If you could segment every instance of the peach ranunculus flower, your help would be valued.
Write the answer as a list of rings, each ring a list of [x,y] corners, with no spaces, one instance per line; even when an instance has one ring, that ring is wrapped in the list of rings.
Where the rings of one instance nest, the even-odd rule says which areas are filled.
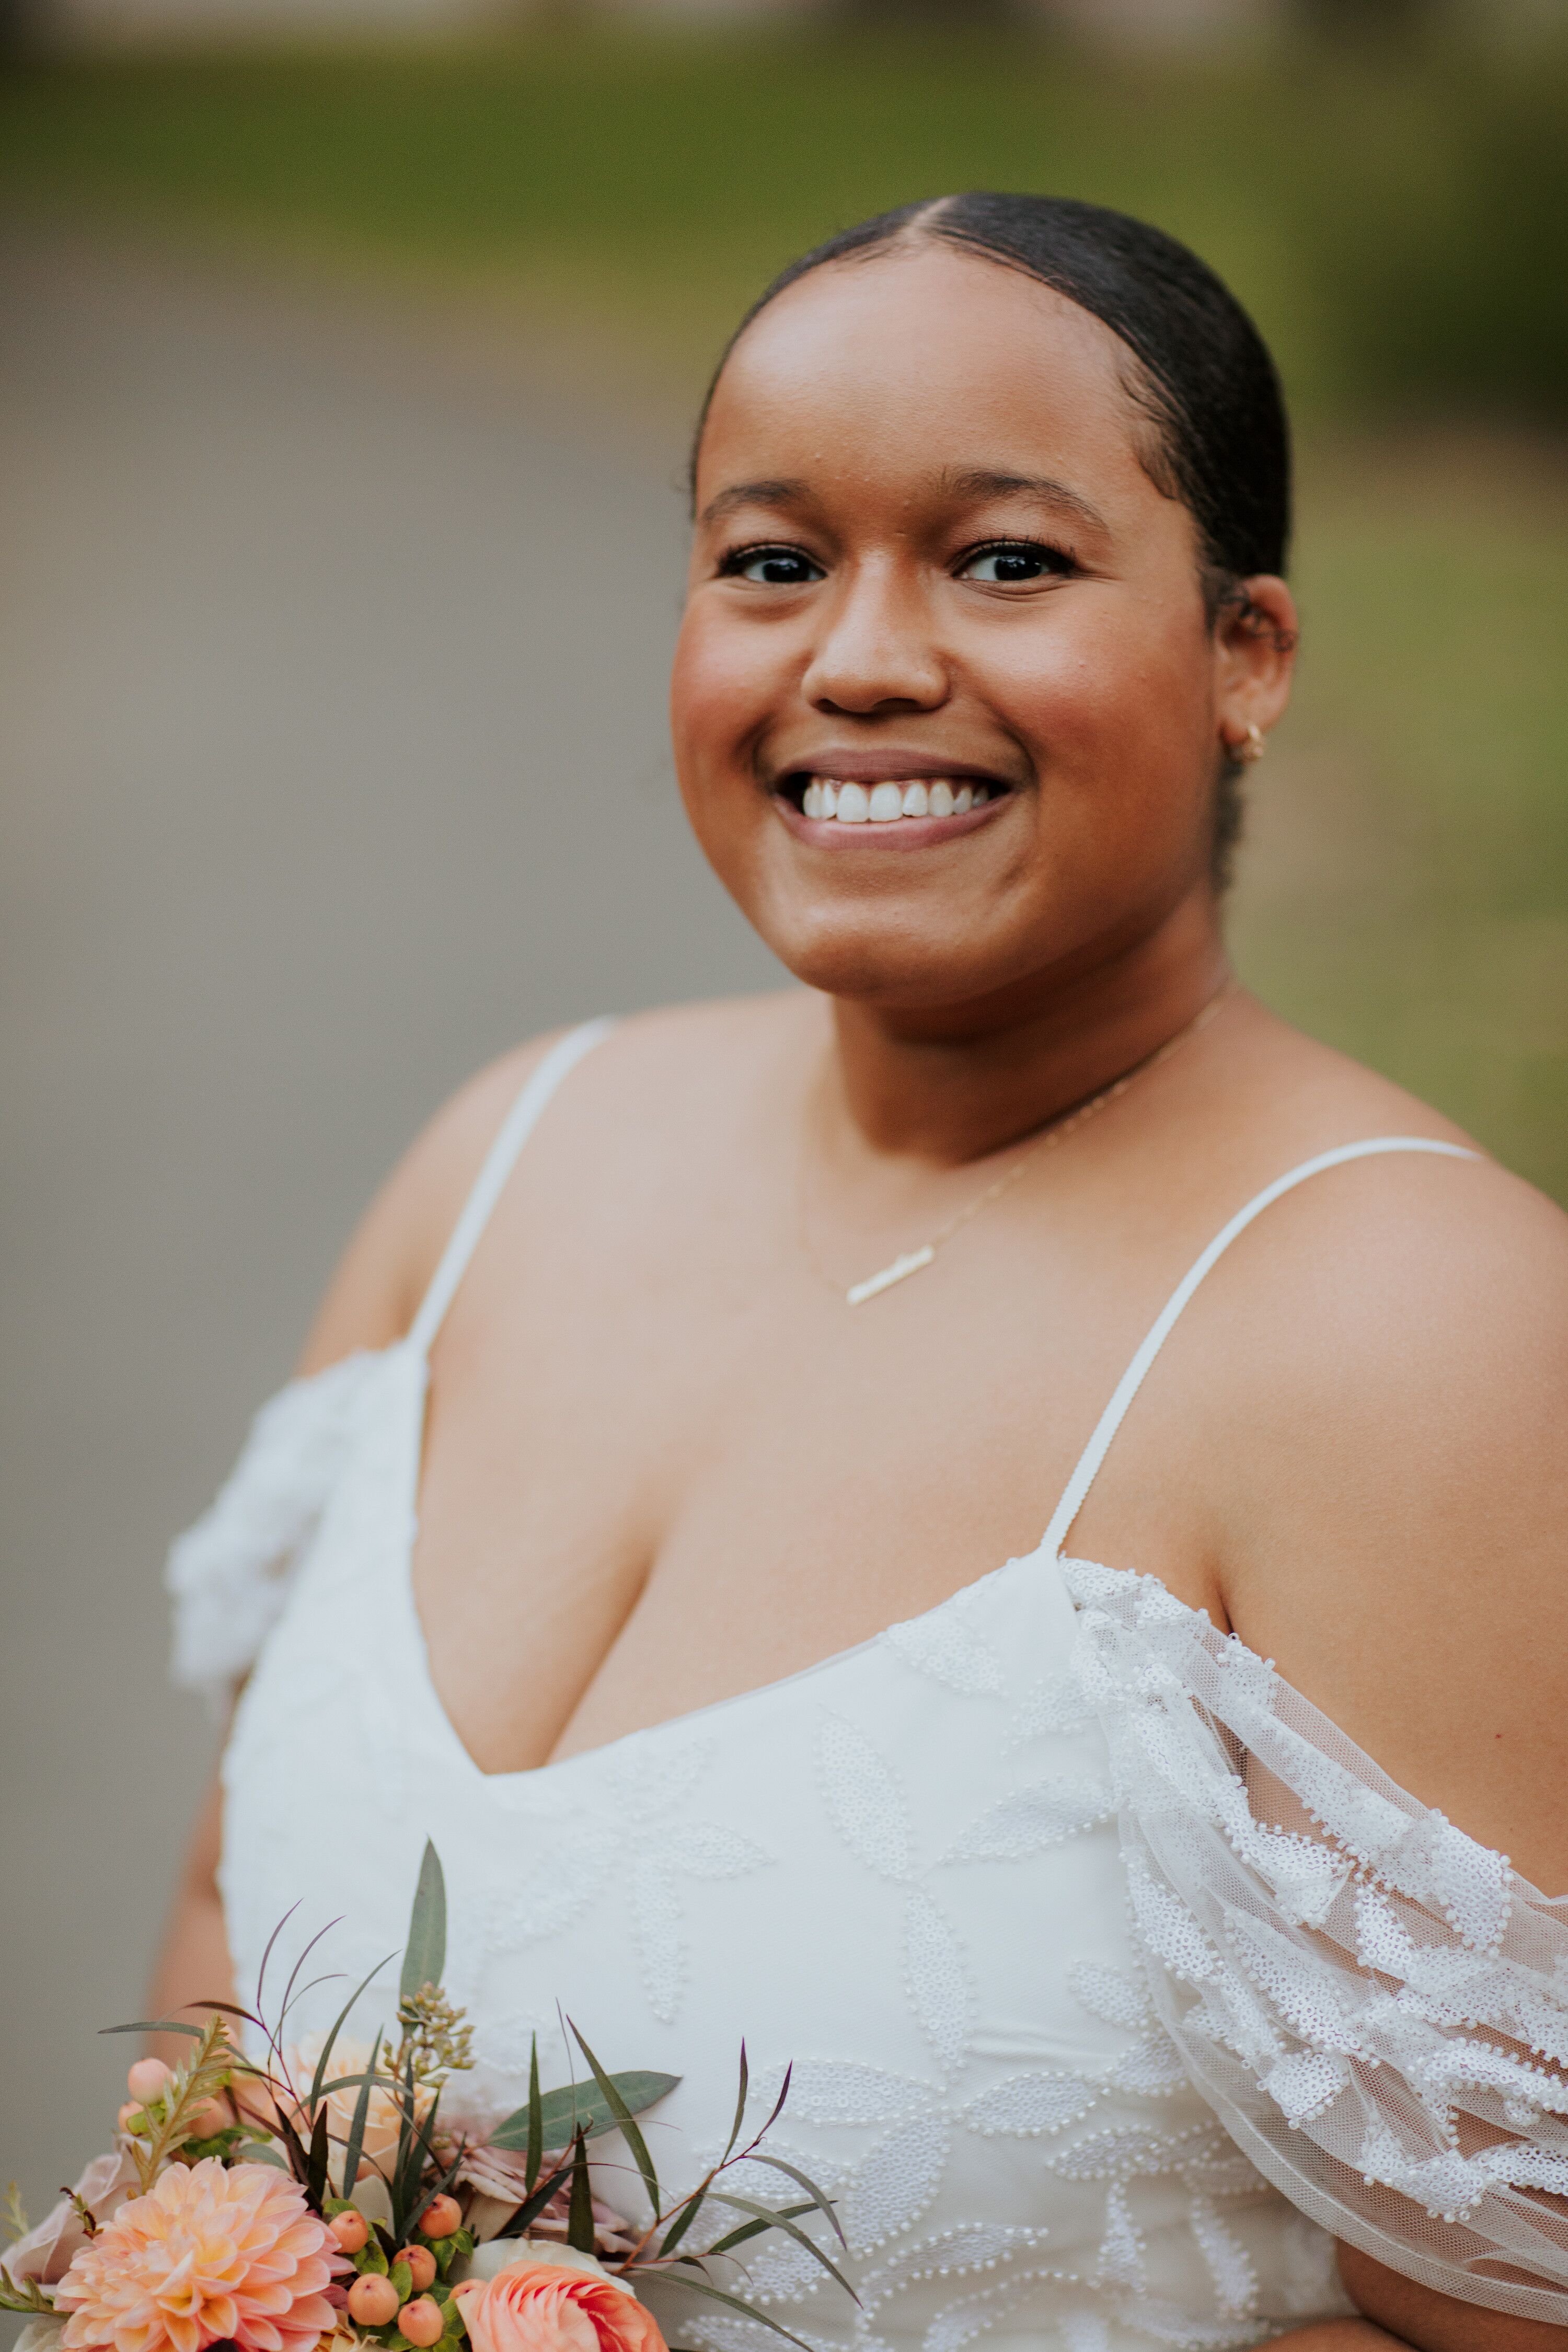
[[[228,2169],[208,2158],[191,2167],[172,2165],[145,2195],[131,2200],[75,2256],[55,2295],[58,2309],[69,2314],[61,2341],[65,2352],[83,2347],[112,2347],[112,2352],[200,2352],[217,2340],[231,2340],[245,2352],[310,2352],[339,2316],[326,2292],[336,2273],[350,2268],[323,2221],[309,2210],[300,2186],[268,2165],[242,2164]]]
[[[552,2246],[534,2249],[486,2279],[470,2278],[454,2292],[474,2352],[667,2352],[665,2338],[652,2315],[624,2283],[605,2272],[594,2258]]]

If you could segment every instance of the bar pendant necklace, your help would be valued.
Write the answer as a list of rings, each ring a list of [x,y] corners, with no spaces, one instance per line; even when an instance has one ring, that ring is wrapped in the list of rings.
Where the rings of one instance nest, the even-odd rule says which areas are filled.
[[[1126,1071],[1108,1087],[1043,1130],[1004,1173],[961,1209],[922,1244],[894,1258],[889,1265],[845,1289],[819,1265],[806,1236],[803,1193],[800,1202],[800,1237],[804,1253],[814,1272],[852,1308],[865,1304],[930,1266],[946,1243],[1016,1182],[1039,1156],[1058,1145],[1203,1030],[1217,1013],[1231,983],[1228,978],[1196,1016],[1147,1057]]]

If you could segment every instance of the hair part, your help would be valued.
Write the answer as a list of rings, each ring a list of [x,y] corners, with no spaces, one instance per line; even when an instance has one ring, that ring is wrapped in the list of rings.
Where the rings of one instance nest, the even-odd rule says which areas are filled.
[[[1139,436],[1139,458],[1158,490],[1187,507],[1195,525],[1205,609],[1211,630],[1223,620],[1266,632],[1274,625],[1248,599],[1244,583],[1254,574],[1284,574],[1289,561],[1292,497],[1289,429],[1281,387],[1271,356],[1251,319],[1216,274],[1178,240],[1127,215],[1070,198],[973,192],[904,205],[845,229],[787,266],[748,310],[726,344],[708,387],[693,438],[689,470],[693,495],[703,430],[723,368],[746,330],[786,289],[822,268],[872,259],[940,242],[1035,279],[1100,320],[1124,346],[1123,387],[1149,429]],[[1219,887],[1227,881],[1243,815],[1240,762],[1222,760],[1215,803],[1213,868]]]

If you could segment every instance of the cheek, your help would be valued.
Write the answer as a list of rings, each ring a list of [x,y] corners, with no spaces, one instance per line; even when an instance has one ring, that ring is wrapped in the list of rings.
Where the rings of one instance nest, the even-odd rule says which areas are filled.
[[[717,784],[724,772],[746,761],[755,738],[775,707],[783,667],[780,646],[773,641],[776,633],[736,626],[698,604],[689,608],[679,636],[672,672],[670,699],[671,727],[678,772],[687,799]]]
[[[1202,749],[1211,692],[1205,642],[1201,626],[1160,606],[1141,607],[1137,600],[1091,601],[1087,595],[1040,634],[1020,631],[994,646],[984,669],[992,696],[1007,720],[1037,754],[1042,775],[1091,769],[1103,781],[1119,776],[1131,784],[1150,777],[1149,754],[1157,750],[1167,779],[1172,752],[1185,744]]]

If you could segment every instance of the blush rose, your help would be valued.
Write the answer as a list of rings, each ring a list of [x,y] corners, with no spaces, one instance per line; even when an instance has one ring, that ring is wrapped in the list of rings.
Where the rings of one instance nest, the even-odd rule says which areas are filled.
[[[666,2341],[654,2317],[625,2284],[603,2270],[594,2258],[551,2247],[535,2249],[487,2279],[471,2278],[454,2290],[474,2352],[667,2352]]]

